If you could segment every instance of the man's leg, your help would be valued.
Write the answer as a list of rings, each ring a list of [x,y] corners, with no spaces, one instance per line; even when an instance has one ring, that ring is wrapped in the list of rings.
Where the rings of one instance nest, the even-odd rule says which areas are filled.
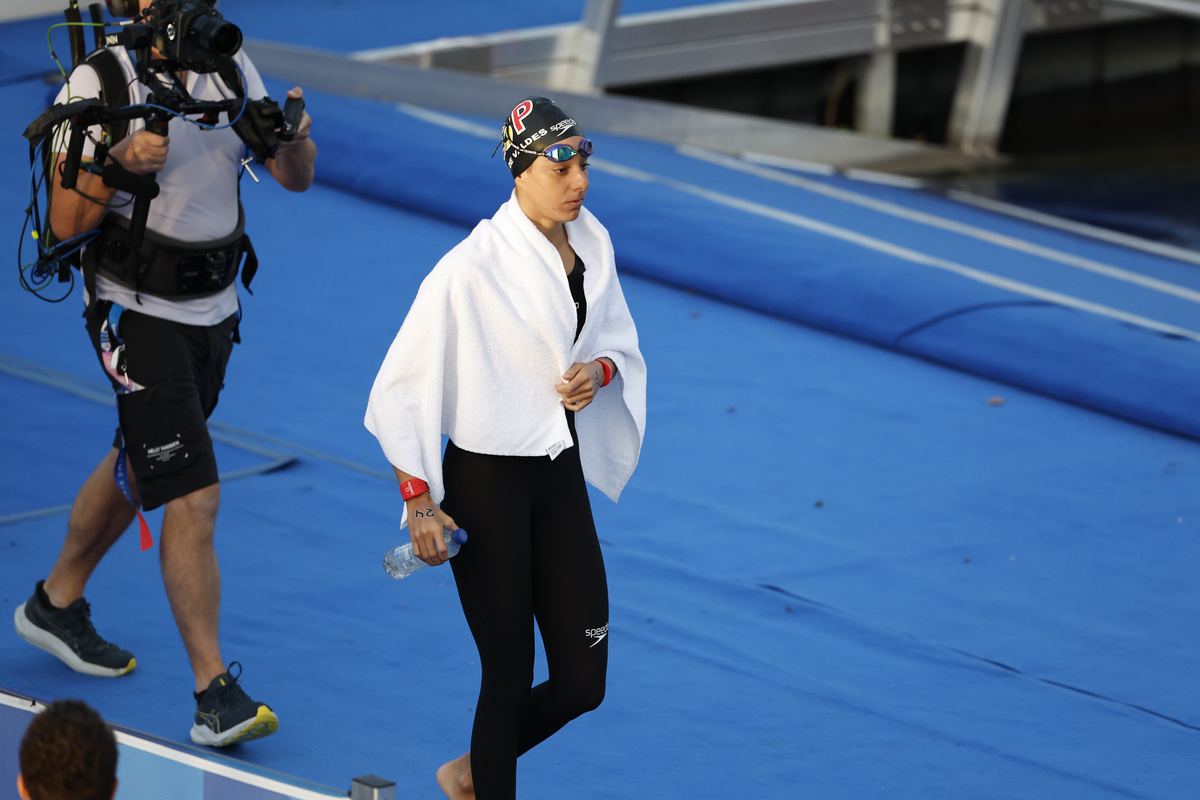
[[[86,585],[92,573],[108,550],[121,536],[136,516],[136,510],[119,490],[114,479],[114,467],[119,451],[114,447],[86,480],[76,497],[70,513],[67,536],[58,558],[44,584],[44,589],[52,604],[58,608],[65,608],[83,596]],[[135,501],[140,502],[135,487],[130,485]]]
[[[17,632],[30,643],[54,655],[76,671],[99,676],[114,677],[129,673],[137,666],[133,655],[98,636],[90,620],[90,607],[82,596],[90,576],[105,554],[131,523],[136,511],[117,488],[113,476],[118,451],[114,448],[86,480],[74,502],[69,519],[67,537],[49,577],[38,584],[32,596],[15,611],[14,622]],[[141,500],[134,494],[135,503]]]
[[[224,746],[268,735],[278,729],[278,718],[269,707],[248,697],[225,665],[219,648],[220,574],[214,546],[215,523],[220,501],[220,483],[215,483],[166,502],[160,546],[160,557],[165,588],[195,675],[197,709],[191,734],[192,741],[203,745]]]
[[[219,647],[220,574],[214,546],[214,528],[220,501],[220,485],[215,484],[166,503],[160,546],[160,556],[165,587],[175,618],[195,675],[196,692],[205,691],[212,680],[226,671]]]
[[[199,744],[223,746],[274,733],[279,721],[268,707],[249,698],[238,684],[239,673],[229,674],[219,647],[220,576],[214,546],[214,529],[220,501],[219,473],[206,422],[218,400],[232,346],[231,336],[236,314],[215,326],[191,326],[149,316],[126,308],[120,319],[120,333],[124,337],[129,378],[147,388],[118,396],[118,412],[131,464],[146,508],[165,507],[159,550],[164,586],[194,673],[197,707],[190,739]]]

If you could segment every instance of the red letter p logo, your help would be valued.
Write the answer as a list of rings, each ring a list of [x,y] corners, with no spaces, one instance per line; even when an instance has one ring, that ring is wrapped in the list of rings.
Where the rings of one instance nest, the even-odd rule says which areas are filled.
[[[514,129],[519,134],[525,132],[525,127],[522,120],[531,113],[533,106],[531,101],[526,100],[514,108],[511,113]]]

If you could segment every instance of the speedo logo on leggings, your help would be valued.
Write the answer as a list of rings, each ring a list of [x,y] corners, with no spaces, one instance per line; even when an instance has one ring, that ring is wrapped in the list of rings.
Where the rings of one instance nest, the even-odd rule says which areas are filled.
[[[602,628],[587,629],[585,632],[585,636],[596,640],[590,647],[594,647],[600,643],[607,635],[608,631],[608,624],[605,624]]]

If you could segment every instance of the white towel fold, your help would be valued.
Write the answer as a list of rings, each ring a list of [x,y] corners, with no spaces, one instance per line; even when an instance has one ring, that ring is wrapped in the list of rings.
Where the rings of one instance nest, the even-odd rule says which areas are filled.
[[[441,462],[441,434],[447,435],[462,449],[482,454],[555,457],[572,443],[560,397],[553,387],[571,364],[608,356],[618,367],[617,375],[575,419],[585,478],[615,502],[637,465],[645,428],[646,366],[639,349],[637,333],[616,275],[612,244],[607,231],[587,209],[566,226],[568,240],[585,264],[586,321],[577,342],[572,343],[578,321],[560,254],[522,211],[514,194],[490,220],[482,220],[468,237],[441,259],[423,283],[377,375],[364,420],[393,466],[428,482],[434,501],[440,504],[444,496]]]

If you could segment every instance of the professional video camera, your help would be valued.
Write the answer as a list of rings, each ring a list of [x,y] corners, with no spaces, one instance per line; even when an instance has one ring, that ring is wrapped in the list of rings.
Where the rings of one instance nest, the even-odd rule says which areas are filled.
[[[242,42],[241,30],[217,13],[212,0],[157,0],[143,12],[139,12],[137,0],[106,0],[111,13],[118,17],[132,17],[134,25],[145,26],[125,36],[137,39],[138,45],[144,41],[141,37],[149,33],[152,44],[165,60],[182,69],[203,73],[216,71],[219,57],[230,57],[240,49]],[[135,45],[128,49],[141,49]]]
[[[119,32],[102,37],[105,45],[119,45],[138,56],[138,77],[152,89],[155,103],[178,113],[200,113],[208,111],[189,97],[175,74],[181,71],[204,73],[218,72],[228,85],[239,84],[231,58],[241,48],[242,34],[237,26],[225,20],[214,7],[216,0],[155,0],[143,11],[139,11],[137,0],[105,0],[113,16],[131,18],[131,22],[122,24]],[[260,164],[274,155],[278,140],[289,141],[294,136],[302,110],[302,101],[289,101],[282,113],[275,101],[268,99],[246,103],[232,125]],[[99,21],[95,4],[91,7],[93,22]],[[164,85],[160,78],[167,75],[170,86]]]
[[[100,3],[89,5],[90,23],[83,23],[77,0],[71,0],[65,12],[74,68],[86,61],[96,67],[101,79],[103,100],[86,100],[54,105],[32,122],[23,135],[30,141],[31,163],[36,167],[36,152],[42,153],[41,181],[35,175],[33,198],[27,216],[26,228],[32,219],[40,256],[32,265],[22,265],[21,283],[38,296],[56,273],[60,282],[74,281],[69,266],[78,266],[78,252],[87,242],[58,243],[38,210],[39,193],[52,191],[54,158],[50,138],[66,123],[72,132],[61,168],[61,188],[74,191],[79,171],[85,170],[100,176],[106,185],[131,194],[135,198],[129,227],[128,252],[135,253],[141,249],[150,202],[159,194],[154,175],[135,175],[107,158],[108,150],[127,133],[129,120],[141,118],[150,132],[166,135],[170,117],[179,117],[208,129],[231,127],[251,152],[243,167],[252,160],[261,164],[275,155],[279,142],[293,140],[303,115],[304,101],[289,97],[283,109],[272,99],[250,100],[245,97],[244,78],[232,57],[242,46],[242,31],[215,11],[215,0],[156,0],[142,11],[137,0],[105,0],[112,16],[129,18],[128,22],[105,21]],[[122,73],[108,79],[96,58],[112,46],[124,47],[135,60],[137,80],[149,89],[148,102],[130,105]],[[217,73],[236,96],[222,101],[197,101],[189,95],[179,72]],[[105,130],[103,140],[96,143],[94,161],[85,164],[81,158],[88,127],[99,125]],[[92,27],[96,50],[85,54],[83,28]],[[230,121],[226,126],[218,125],[223,112]],[[105,33],[107,27],[118,27],[116,33]]]
[[[227,21],[214,9],[214,3],[203,0],[181,0],[177,2],[158,0],[147,9],[147,21],[154,27],[154,45],[167,61],[175,62],[184,69],[202,73],[215,71],[217,67],[214,56],[231,57],[242,47],[242,34],[238,27]],[[136,4],[128,0],[117,0],[122,5]],[[110,8],[114,4],[109,0]]]

